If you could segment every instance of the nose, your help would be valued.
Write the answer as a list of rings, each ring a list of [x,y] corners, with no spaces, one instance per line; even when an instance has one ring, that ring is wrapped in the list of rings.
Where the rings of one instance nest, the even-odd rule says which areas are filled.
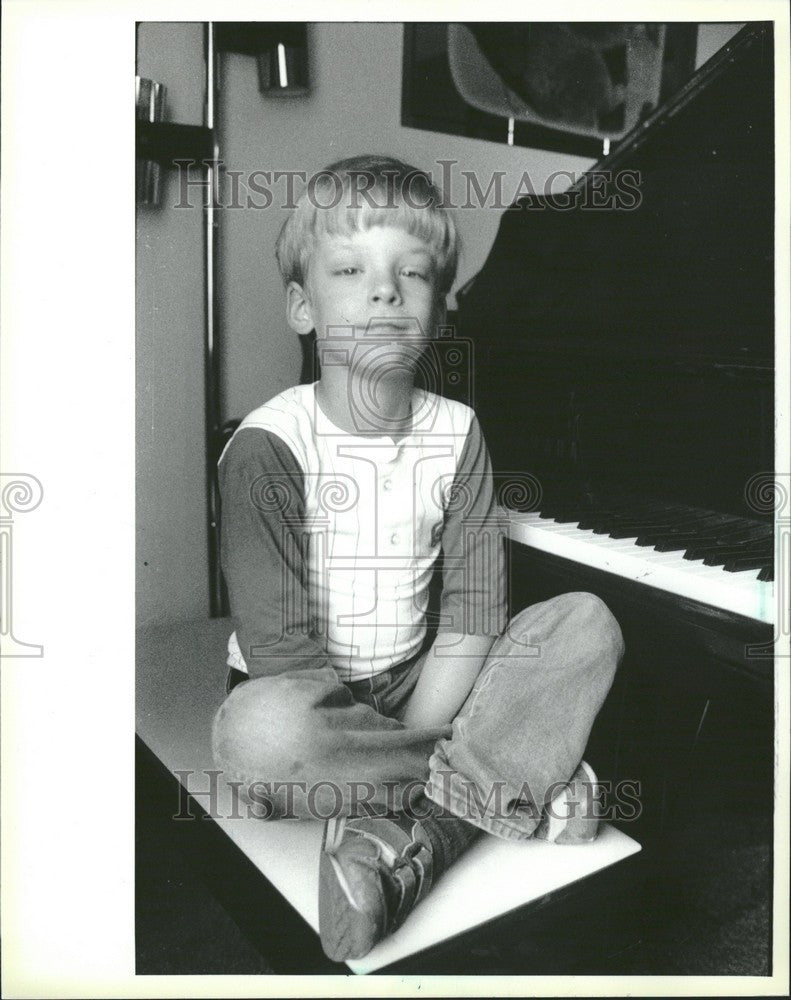
[[[397,279],[389,269],[381,269],[374,274],[371,287],[371,301],[380,305],[393,305],[400,302],[400,291]]]

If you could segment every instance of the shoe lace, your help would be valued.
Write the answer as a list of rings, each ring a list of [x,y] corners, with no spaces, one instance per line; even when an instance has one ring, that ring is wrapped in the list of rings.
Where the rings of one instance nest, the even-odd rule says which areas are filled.
[[[389,873],[398,891],[398,900],[392,922],[392,929],[398,926],[427,891],[427,867],[430,862],[430,853],[424,845],[417,841],[406,846],[403,851],[396,859]]]

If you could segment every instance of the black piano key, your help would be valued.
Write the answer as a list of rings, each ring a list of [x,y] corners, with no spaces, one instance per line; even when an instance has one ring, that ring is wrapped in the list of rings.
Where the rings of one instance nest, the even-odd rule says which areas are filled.
[[[612,538],[623,538],[636,537],[638,545],[641,538],[664,539],[675,539],[682,538],[688,542],[699,537],[699,532],[672,530],[666,526],[656,526],[631,523],[615,527],[609,532]]]
[[[644,530],[668,530],[668,524],[659,525],[642,520],[640,521],[619,521],[599,522],[592,525],[593,533],[598,534],[609,535],[614,538],[622,538],[626,537],[637,536]]]
[[[683,558],[688,561],[694,561],[703,559],[713,552],[722,551],[723,547],[718,545],[710,539],[696,539],[684,546],[684,554]]]
[[[765,551],[772,543],[772,535],[762,534],[738,538],[729,537],[725,538],[718,537],[713,541],[702,538],[688,549],[688,553],[684,558],[693,559],[704,558],[708,555],[727,550],[742,550],[745,554]]]
[[[704,565],[711,566],[723,565],[732,558],[742,557],[748,555],[759,558],[763,561],[768,562],[773,558],[771,551],[763,550],[755,552],[742,549],[720,549],[716,552],[713,552],[703,557]]]
[[[707,535],[702,535],[700,531],[682,530],[663,530],[652,531],[650,529],[646,532],[638,532],[636,542],[639,547],[655,547],[659,551],[671,551],[681,549],[701,538],[709,539]]]
[[[680,530],[660,536],[654,536],[654,546],[658,552],[675,551],[688,548],[692,545],[715,545],[718,536],[715,529],[705,529],[701,528],[693,530]]]
[[[577,523],[584,512],[579,510],[570,510],[565,512],[557,512],[551,519],[555,522],[560,524],[571,523]]]
[[[720,549],[716,552],[707,554],[704,556],[697,555],[698,560],[702,558],[704,565],[712,567],[717,566],[722,566],[730,558],[738,554],[731,551],[727,551]],[[685,554],[684,558],[688,559],[688,554]]]
[[[714,518],[697,518],[695,519],[686,519],[673,524],[665,533],[667,537],[677,534],[683,534],[696,533],[701,534],[719,532],[722,526],[720,522]]]
[[[643,546],[653,545],[657,547],[666,542],[675,542],[681,539],[695,540],[696,538],[715,539],[727,525],[723,520],[723,515],[702,515],[696,518],[688,518],[667,529],[648,529],[644,532],[639,532],[637,544]]]
[[[615,529],[615,522],[611,519],[587,519],[585,523],[587,528],[593,531],[594,534],[609,535],[611,531]]]
[[[688,507],[676,504],[660,503],[653,502],[649,503],[635,503],[622,505],[616,504],[600,504],[597,509],[603,512],[612,512],[613,516],[629,519],[642,517],[646,517],[650,519],[663,520],[689,515],[692,510]]]
[[[581,529],[589,529],[598,526],[604,527],[611,522],[614,527],[617,523],[625,522],[644,523],[648,525],[662,525],[674,523],[681,517],[689,514],[689,508],[678,505],[663,504],[655,502],[643,503],[634,502],[623,506],[618,504],[602,504],[592,507],[587,513],[580,525]]]
[[[763,539],[744,542],[739,544],[727,544],[718,547],[718,551],[732,552],[736,556],[742,556],[746,555],[755,556],[771,556],[773,551],[773,547],[771,543]]]
[[[737,543],[724,544],[716,538],[700,538],[687,547],[684,558],[690,560],[704,559],[711,555],[723,554],[723,552],[740,551],[740,547]]]
[[[750,569],[762,569],[768,565],[771,565],[771,560],[757,557],[738,557],[727,561],[724,565],[724,570],[728,572],[739,572],[746,571]]]
[[[616,515],[627,519],[645,517],[658,520],[675,519],[694,516],[696,512],[687,506],[665,503],[650,503],[646,504],[633,504],[623,507],[618,507],[611,505],[606,507],[602,505],[601,510],[613,510]]]
[[[716,536],[712,535],[701,534],[696,532],[685,532],[674,535],[664,537],[655,543],[654,548],[659,552],[685,551],[685,559],[686,558],[695,559],[703,557],[696,555],[686,555],[689,550],[691,545],[697,546],[702,543],[705,544],[713,544],[716,540]]]
[[[697,528],[702,531],[708,530],[722,534],[743,523],[741,519],[726,515],[707,513],[690,519],[683,524],[684,530],[689,529]]]
[[[596,524],[600,524],[604,521],[615,521],[621,515],[609,509],[595,508],[584,512],[580,519],[580,530],[587,530],[591,528]]]
[[[754,525],[736,524],[729,527],[724,527],[719,536],[724,540],[728,540],[739,541],[756,538],[771,539],[773,535],[771,527],[763,525]]]
[[[680,523],[685,519],[685,515],[675,512],[669,512],[661,513],[653,511],[643,512],[638,511],[611,517],[613,524],[633,524],[659,527],[665,525],[670,526]]]
[[[555,520],[564,523],[569,520],[577,521],[581,516],[588,512],[581,505],[561,504],[546,504],[539,513],[540,519]]]
[[[681,523],[685,523],[686,518],[682,518],[679,514],[668,513],[664,515],[659,515],[652,513],[641,515],[632,514],[628,516],[613,517],[590,515],[586,520],[586,526],[593,529],[595,534],[612,534],[615,530],[622,531],[626,529],[633,529],[632,533],[636,536],[646,531],[668,532]],[[619,537],[629,537],[624,534]],[[612,537],[617,537],[614,533]]]
[[[613,528],[608,532],[601,532],[610,535],[608,536],[614,539],[637,538],[642,527],[628,526],[620,526]]]
[[[772,582],[774,579],[774,566],[769,566],[761,569],[757,579],[762,582]]]
[[[753,554],[770,551],[772,547],[771,540],[765,537],[737,540],[725,540],[718,538],[713,541],[703,540],[691,548],[697,549],[703,556],[721,551],[730,551]]]

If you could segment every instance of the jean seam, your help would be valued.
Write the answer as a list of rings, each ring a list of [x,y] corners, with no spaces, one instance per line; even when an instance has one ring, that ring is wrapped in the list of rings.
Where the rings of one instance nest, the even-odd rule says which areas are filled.
[[[455,815],[466,820],[475,826],[502,839],[515,840],[525,840],[530,838],[538,824],[537,819],[530,832],[526,832],[522,826],[516,822],[486,815],[477,815],[474,820],[465,813],[465,807],[468,800],[453,789],[447,789],[447,795],[436,798],[432,795],[433,776],[430,776],[426,788],[426,794],[428,798],[447,809]],[[452,773],[458,775],[457,770]]]
[[[492,673],[495,668],[500,662],[499,660],[491,664],[486,665],[487,671],[483,678],[482,682],[474,689],[466,711],[460,712],[455,721],[458,723],[458,735],[462,736],[462,730],[466,728],[465,723],[472,718],[477,703],[481,695],[491,684]]]

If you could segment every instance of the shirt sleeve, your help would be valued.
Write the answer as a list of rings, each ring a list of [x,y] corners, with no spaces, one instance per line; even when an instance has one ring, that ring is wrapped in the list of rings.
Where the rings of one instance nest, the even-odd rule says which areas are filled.
[[[506,615],[504,526],[499,517],[489,455],[478,420],[473,417],[448,497],[442,540],[442,587],[438,631],[475,635],[501,635],[508,621]]]
[[[221,563],[229,595],[231,612],[241,653],[251,677],[276,674],[291,670],[330,666],[330,660],[313,635],[307,590],[307,535],[303,528],[305,512],[303,473],[290,449],[278,436],[260,428],[241,428],[230,442],[218,466],[221,498]]]

